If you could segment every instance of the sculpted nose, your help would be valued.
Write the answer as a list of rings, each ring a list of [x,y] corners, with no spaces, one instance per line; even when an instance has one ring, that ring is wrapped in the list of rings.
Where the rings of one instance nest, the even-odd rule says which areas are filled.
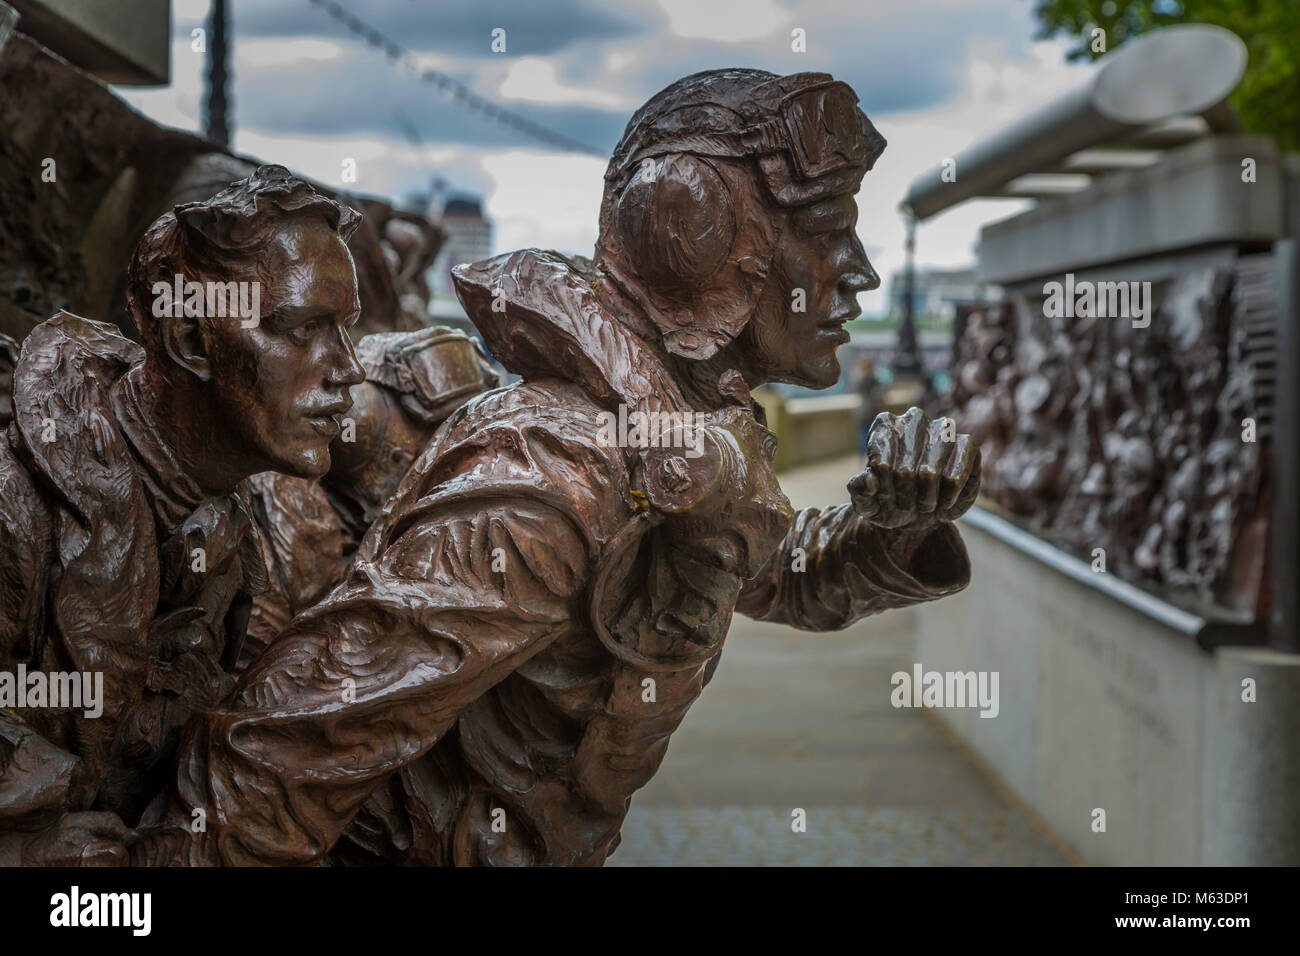
[[[847,292],[855,294],[861,292],[875,290],[880,286],[881,282],[879,276],[869,262],[864,258],[859,268],[845,274],[840,281],[841,288]]]
[[[338,358],[330,367],[330,383],[348,387],[361,384],[365,379],[365,371],[358,359],[352,342],[346,328],[339,328],[339,341]]]
[[[853,294],[877,289],[881,283],[880,277],[870,262],[860,242],[855,235],[852,244],[852,250],[847,270],[840,280],[841,289]]]

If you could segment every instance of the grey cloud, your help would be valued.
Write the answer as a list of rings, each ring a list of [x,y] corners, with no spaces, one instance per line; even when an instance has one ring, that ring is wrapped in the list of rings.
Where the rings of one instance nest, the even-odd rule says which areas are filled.
[[[408,48],[448,53],[461,65],[451,73],[492,102],[605,153],[612,150],[636,105],[681,76],[705,69],[746,65],[783,73],[807,70],[828,71],[853,86],[870,116],[921,109],[944,102],[957,92],[968,41],[981,37],[1002,42],[1009,56],[1024,55],[1034,27],[1024,0],[971,0],[962,4],[914,2],[882,9],[879,4],[793,2],[791,24],[807,30],[808,53],[790,52],[788,30],[758,41],[734,44],[674,37],[648,2],[617,8],[590,0],[559,0],[553,3],[466,2],[402,0],[348,0],[342,4]],[[281,134],[336,136],[350,134],[404,138],[399,110],[427,143],[454,142],[472,147],[541,146],[521,133],[468,108],[432,86],[398,71],[387,57],[303,0],[262,0],[234,5],[236,37],[324,36],[350,44],[359,52],[343,67],[327,62],[297,61],[281,66],[236,68],[234,75],[234,117],[239,126]],[[499,100],[492,90],[475,87],[492,25],[507,27],[509,56],[546,55],[564,84],[618,92],[630,105],[614,110],[585,105],[553,105]],[[613,73],[604,68],[604,54],[612,41],[650,54],[644,67]],[[189,25],[177,23],[176,29],[188,35]]]
[[[433,85],[396,71],[383,56],[363,56],[342,67],[326,61],[305,61],[281,68],[241,68],[234,73],[234,112],[239,125],[282,134],[378,134],[401,140],[405,136],[401,116],[405,116],[425,143],[452,142],[491,148],[538,144],[518,131],[467,107]],[[624,112],[577,105],[557,105],[495,101],[527,119],[603,151],[611,151],[628,119]],[[472,77],[462,72],[456,78],[468,84]]]
[[[549,0],[545,3],[507,0],[335,0],[344,9],[407,48],[469,57],[490,56],[491,31],[498,27],[506,30],[507,56],[550,55],[584,39],[606,40],[643,34],[654,25],[644,16],[613,4],[587,0]],[[239,4],[233,16],[236,36],[299,36],[312,33],[327,36],[353,36],[347,27],[305,0],[260,0],[255,4]]]

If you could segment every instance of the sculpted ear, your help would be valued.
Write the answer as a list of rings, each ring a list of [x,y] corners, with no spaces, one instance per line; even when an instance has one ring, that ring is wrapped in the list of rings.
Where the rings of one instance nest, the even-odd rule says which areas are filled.
[[[183,314],[179,316],[166,316],[162,318],[161,339],[166,353],[175,364],[185,369],[201,381],[208,382],[212,377],[211,363],[199,317]]]
[[[200,248],[204,242],[215,248],[236,247],[247,241],[251,217],[229,215],[212,206],[210,202],[192,202],[173,207],[173,213],[188,244],[193,246],[197,238]]]

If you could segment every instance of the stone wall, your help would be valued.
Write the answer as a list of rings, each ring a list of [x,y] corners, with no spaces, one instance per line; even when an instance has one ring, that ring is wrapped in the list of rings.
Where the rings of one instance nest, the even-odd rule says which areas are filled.
[[[1207,646],[1207,623],[1060,552],[990,513],[973,508],[960,526],[974,566],[971,586],[959,595],[917,607],[917,659],[925,670],[999,673],[999,705],[996,718],[982,718],[978,709],[947,708],[934,711],[1029,806],[1088,863],[1099,865],[1296,865],[1300,860],[1300,738],[1294,732],[1294,716],[1300,705],[1300,657],[1255,647]]]

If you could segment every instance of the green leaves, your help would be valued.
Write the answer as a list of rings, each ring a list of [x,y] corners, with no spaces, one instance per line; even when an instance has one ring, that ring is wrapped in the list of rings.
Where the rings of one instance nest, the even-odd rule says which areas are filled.
[[[1300,150],[1300,20],[1293,0],[1090,0],[1037,0],[1033,13],[1039,24],[1038,40],[1062,36],[1074,38],[1066,54],[1069,60],[1095,59],[1104,54],[1093,41],[1093,28],[1105,30],[1104,51],[1110,51],[1133,38],[1169,24],[1195,22],[1223,27],[1241,36],[1250,54],[1246,74],[1230,101],[1248,131],[1273,136],[1284,150]]]

